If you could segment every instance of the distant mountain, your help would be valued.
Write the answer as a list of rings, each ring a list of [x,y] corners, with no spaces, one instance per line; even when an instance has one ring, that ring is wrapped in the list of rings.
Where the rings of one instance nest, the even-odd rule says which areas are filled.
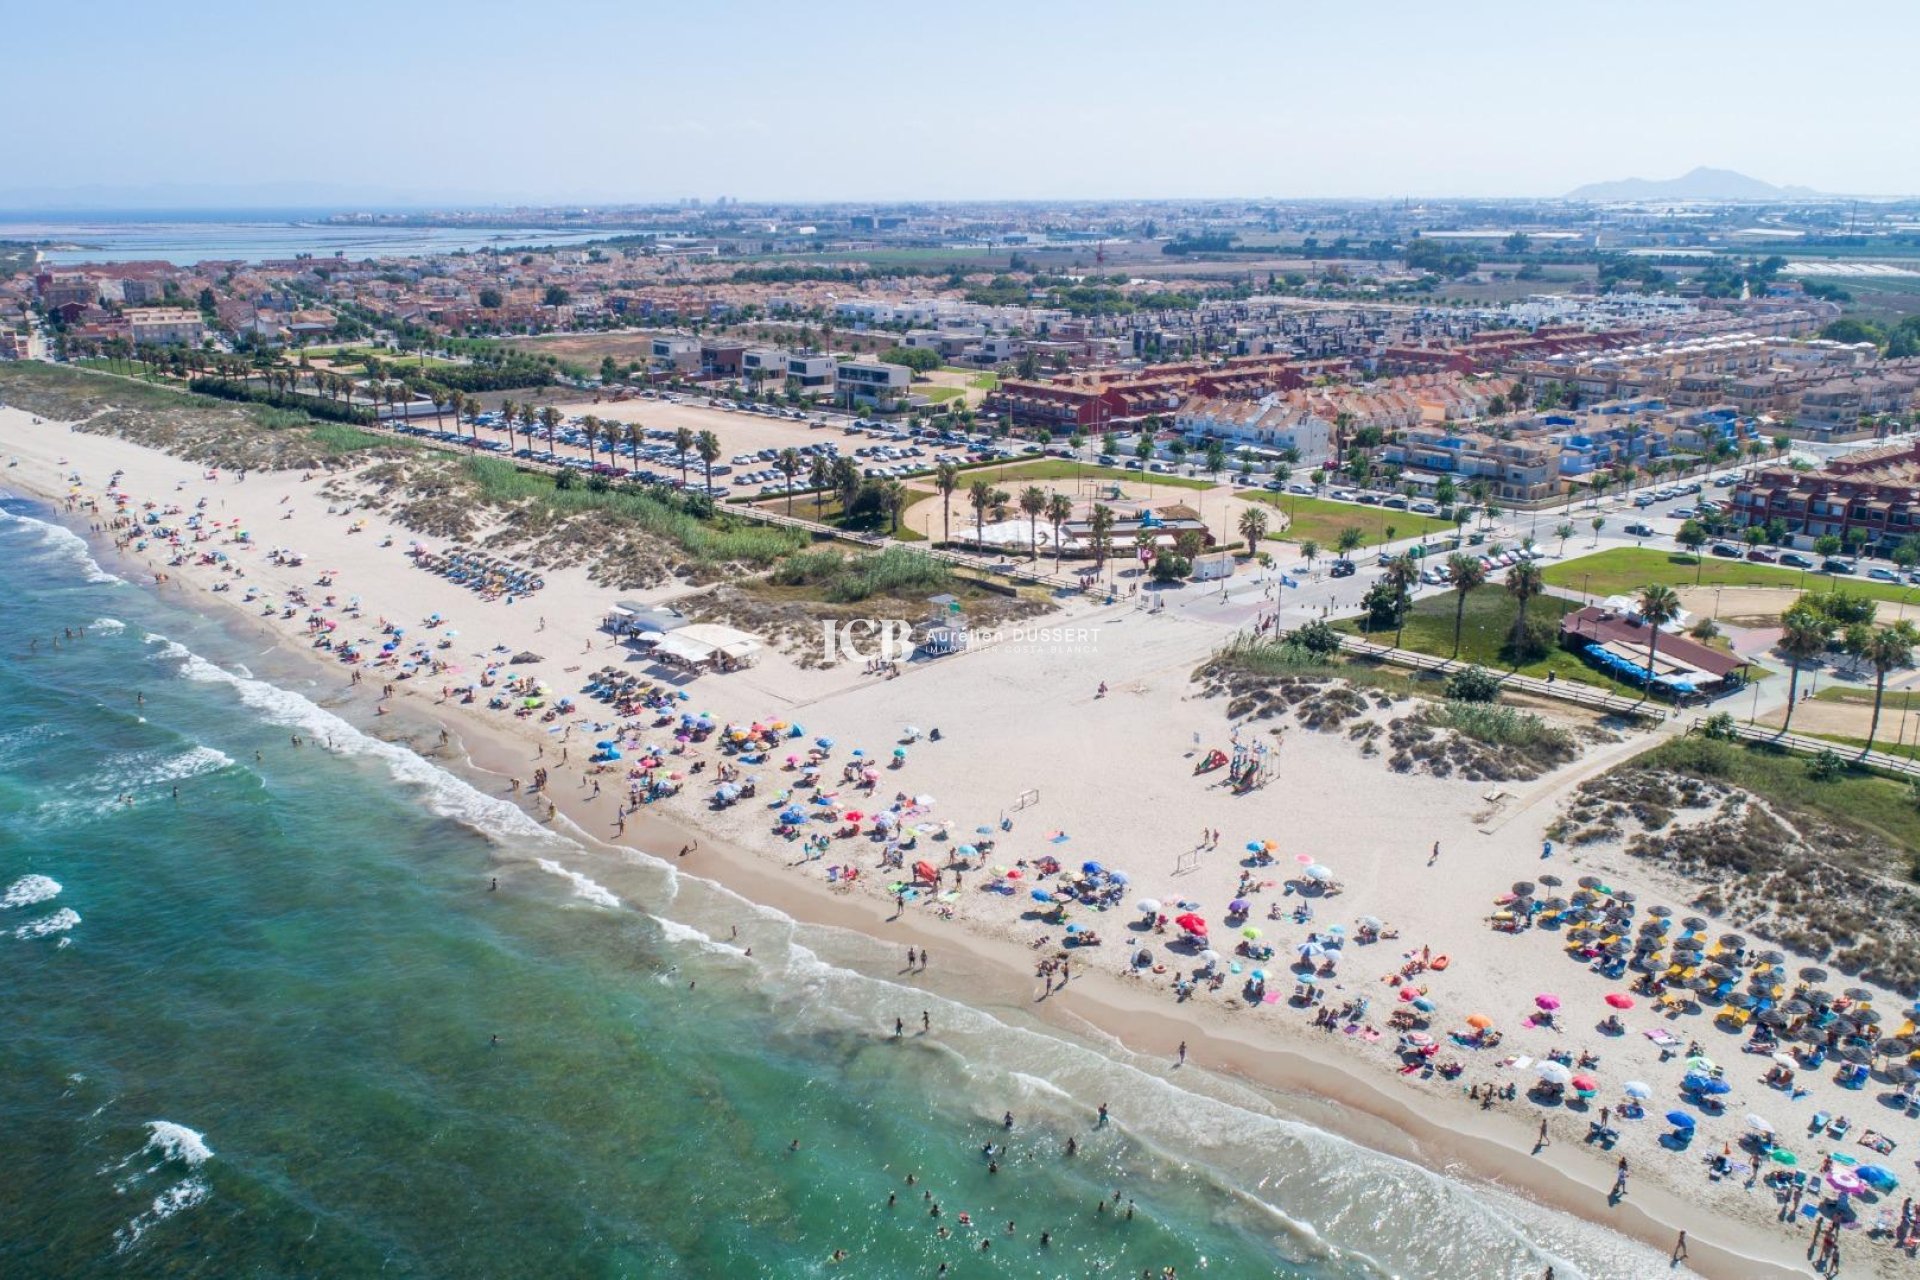
[[[1629,179],[1588,184],[1569,192],[1566,199],[1589,201],[1697,200],[1716,201],[1760,201],[1806,199],[1820,194],[1809,188],[1796,186],[1778,186],[1732,171],[1701,166],[1680,177],[1666,180]]]

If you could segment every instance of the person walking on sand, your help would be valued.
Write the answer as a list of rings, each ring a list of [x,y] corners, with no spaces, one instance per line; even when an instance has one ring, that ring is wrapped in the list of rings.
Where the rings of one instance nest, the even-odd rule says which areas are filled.
[[[1179,1044],[1177,1052],[1177,1065],[1184,1065],[1187,1057],[1188,1049],[1187,1043],[1183,1040]]]
[[[1543,1116],[1540,1121],[1534,1150],[1536,1154],[1550,1144],[1547,1119]]]
[[[1669,1260],[1676,1263],[1687,1260],[1688,1256],[1687,1241],[1687,1234],[1686,1230],[1681,1230]]]

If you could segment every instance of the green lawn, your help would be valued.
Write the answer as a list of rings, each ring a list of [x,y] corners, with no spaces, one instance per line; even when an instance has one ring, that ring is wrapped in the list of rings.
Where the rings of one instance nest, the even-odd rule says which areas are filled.
[[[1341,531],[1349,526],[1361,529],[1365,539],[1363,546],[1372,547],[1384,541],[1386,526],[1392,525],[1395,539],[1436,534],[1452,534],[1456,528],[1451,522],[1408,512],[1272,492],[1264,490],[1241,490],[1239,495],[1244,499],[1265,503],[1291,515],[1292,523],[1284,530],[1269,536],[1277,540],[1297,543],[1312,540],[1329,549],[1334,547]]]
[[[1871,581],[1860,576],[1837,576],[1704,555],[1700,564],[1690,555],[1643,548],[1617,548],[1594,555],[1547,566],[1543,574],[1550,585],[1583,590],[1602,596],[1634,592],[1655,582],[1678,587],[1698,585],[1785,587],[1821,591],[1837,589],[1890,602],[1905,600],[1920,607],[1920,588]]]
[[[915,394],[923,395],[930,401],[937,404],[964,397],[967,388],[945,385],[924,385],[914,388]]]
[[[794,494],[790,511],[785,497],[771,498],[747,504],[759,509],[791,515],[795,518],[813,520],[839,528],[843,527],[842,508],[837,496],[828,495],[823,503],[815,504],[813,493]],[[913,507],[934,497],[932,493],[909,489],[907,499],[900,512],[900,527],[897,533],[878,528],[862,528],[860,532],[884,532],[903,542],[926,540],[924,536],[906,525],[907,514]]]
[[[1129,484],[1151,483],[1155,487],[1171,487],[1201,490],[1213,488],[1213,482],[1203,479],[1146,473],[1082,463],[1062,458],[1036,458],[1030,461],[1006,463],[994,466],[966,469],[961,472],[963,489],[975,479],[985,479],[997,485],[1033,483],[1046,480],[1071,479],[1106,479]]]
[[[1501,587],[1492,583],[1468,594],[1461,633],[1460,660],[1500,671],[1513,669],[1500,652],[1512,628],[1516,601]],[[1408,616],[1400,644],[1405,648],[1448,658],[1453,655],[1453,632],[1457,594],[1449,591],[1416,600]],[[1639,689],[1607,677],[1570,652],[1557,647],[1543,657],[1516,668],[1520,674],[1544,678],[1551,671],[1557,679],[1581,682],[1613,692],[1638,697]],[[1543,595],[1529,603],[1530,616],[1554,621],[1580,607],[1578,602]],[[1366,636],[1361,619],[1345,619],[1334,624],[1338,630]],[[1392,631],[1372,633],[1369,638],[1392,644]]]
[[[982,371],[953,367],[942,367],[941,371],[968,375],[968,386],[974,389],[990,392],[998,388],[1000,381],[999,375],[991,371]]]
[[[1893,742],[1893,735],[1899,728],[1897,714],[1891,717],[1883,714],[1880,737],[1876,739],[1873,748],[1876,752],[1913,759],[1920,759],[1920,744],[1910,741],[1899,743]],[[1830,734],[1813,734],[1809,736],[1847,747],[1857,752],[1866,747],[1866,739]]]

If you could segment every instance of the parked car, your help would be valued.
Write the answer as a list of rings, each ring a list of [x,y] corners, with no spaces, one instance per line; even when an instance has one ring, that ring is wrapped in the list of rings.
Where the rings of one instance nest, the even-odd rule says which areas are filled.
[[[1357,570],[1357,565],[1349,559],[1336,559],[1331,564],[1329,570],[1329,576],[1333,578],[1340,578],[1354,575]]]
[[[1776,555],[1762,548],[1754,547],[1747,552],[1745,558],[1751,562],[1767,564],[1776,563],[1778,559]]]
[[[1655,532],[1652,527],[1642,522],[1628,523],[1624,528],[1624,532],[1634,537],[1648,537],[1655,536]]]
[[[1807,569],[1815,567],[1815,562],[1810,558],[1796,552],[1787,552],[1780,555],[1779,560],[1781,564],[1797,568]]]
[[[1894,583],[1898,583],[1900,579],[1898,574],[1892,570],[1877,566],[1867,570],[1866,577],[1873,580]]]
[[[1820,566],[1821,572],[1837,575],[1852,575],[1855,571],[1855,567],[1844,559],[1830,557],[1823,560]]]
[[[1725,558],[1738,559],[1741,555],[1739,549],[1732,544],[1724,542],[1716,542],[1709,547],[1711,554]]]

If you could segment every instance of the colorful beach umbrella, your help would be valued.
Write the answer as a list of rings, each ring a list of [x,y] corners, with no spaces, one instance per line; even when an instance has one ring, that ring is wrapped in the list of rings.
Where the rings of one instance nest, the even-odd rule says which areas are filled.
[[[1604,998],[1606,1003],[1613,1008],[1623,1010],[1633,1008],[1635,1004],[1633,997],[1625,993],[1619,992],[1608,993]]]

